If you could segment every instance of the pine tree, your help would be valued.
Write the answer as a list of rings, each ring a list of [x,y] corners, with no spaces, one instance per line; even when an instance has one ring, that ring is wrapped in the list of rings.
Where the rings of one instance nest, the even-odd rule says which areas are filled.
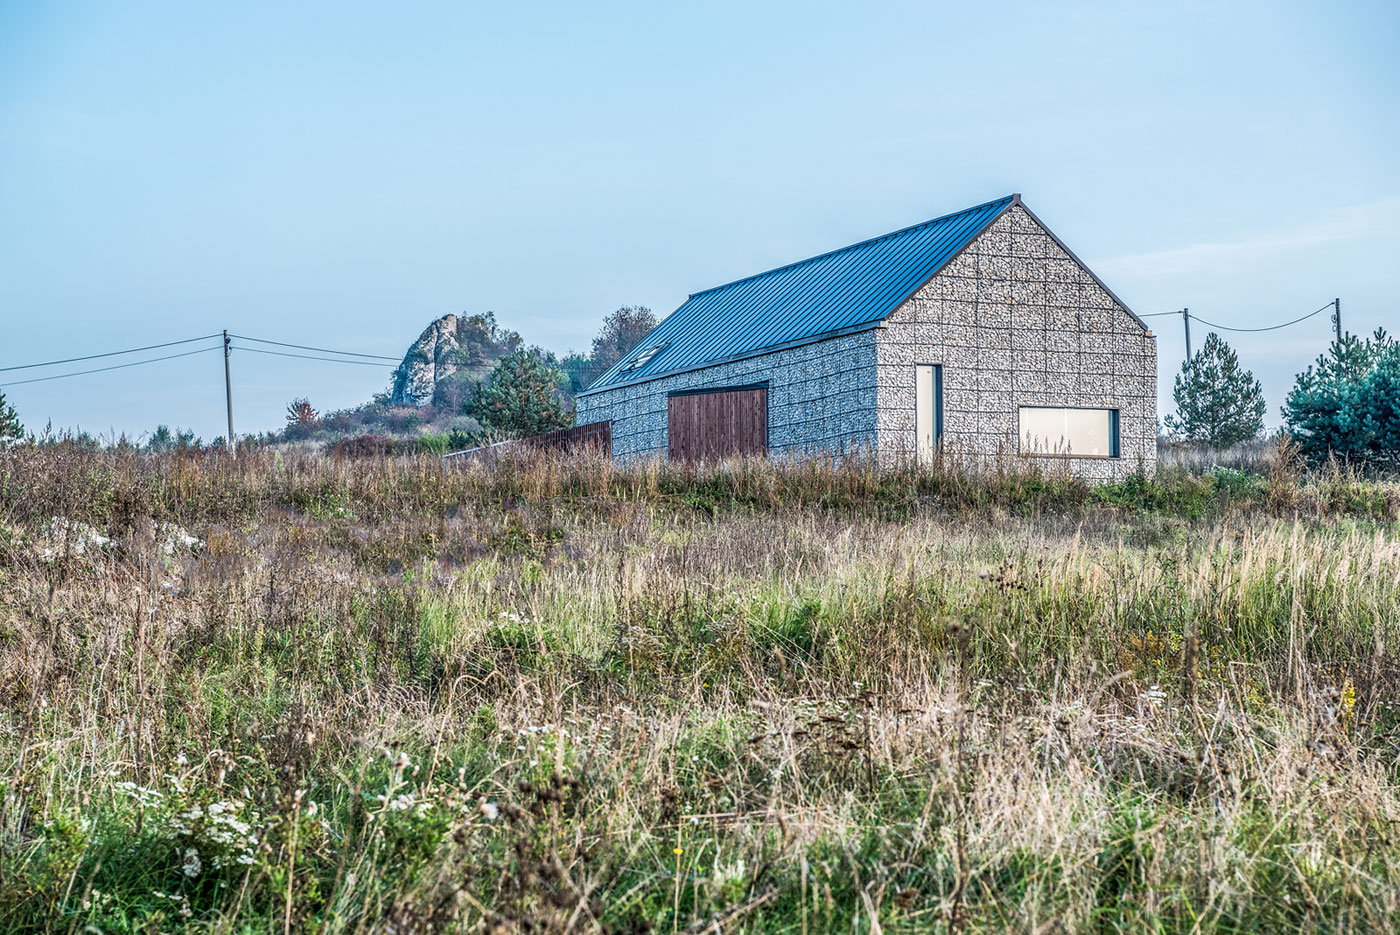
[[[16,410],[7,402],[3,392],[0,392],[0,447],[17,442],[23,438],[25,434],[24,428],[20,421]]]
[[[476,393],[467,407],[467,414],[475,418],[486,431],[511,437],[524,437],[567,427],[572,424],[572,413],[566,411],[556,392],[564,378],[562,371],[548,363],[538,348],[518,350],[502,358],[485,382],[478,385]]]
[[[1305,456],[1317,464],[1332,456],[1369,467],[1394,467],[1400,464],[1400,343],[1379,329],[1365,342],[1349,334],[1332,343],[1328,351],[1299,375],[1282,408],[1285,425]]]
[[[1224,340],[1211,332],[1199,353],[1183,365],[1174,383],[1174,398],[1179,415],[1166,417],[1165,423],[1173,435],[1219,448],[1257,437],[1263,429],[1263,416],[1266,408],[1260,383],[1250,371],[1241,369],[1236,353]]]
[[[1391,347],[1381,355],[1359,387],[1357,413],[1368,444],[1366,460],[1370,465],[1395,471],[1400,468],[1400,343],[1392,343]]]

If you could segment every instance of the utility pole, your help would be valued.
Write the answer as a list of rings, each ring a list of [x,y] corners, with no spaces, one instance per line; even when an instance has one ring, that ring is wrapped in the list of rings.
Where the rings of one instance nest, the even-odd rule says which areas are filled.
[[[1181,312],[1183,319],[1185,330],[1186,354],[1186,360],[1189,365],[1192,356],[1191,351],[1191,343],[1189,321],[1189,308],[1183,308]]]
[[[236,444],[234,434],[232,399],[231,395],[230,356],[230,339],[226,328],[223,333],[226,394],[227,420],[228,427],[227,448],[232,460],[236,460]]]
[[[1342,339],[1342,329],[1340,313],[1340,298],[1334,298],[1334,312],[1333,319],[1335,327],[1336,339],[1340,343]]]

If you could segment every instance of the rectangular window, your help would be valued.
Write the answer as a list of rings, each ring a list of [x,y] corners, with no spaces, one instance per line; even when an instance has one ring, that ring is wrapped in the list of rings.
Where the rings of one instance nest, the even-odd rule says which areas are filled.
[[[1119,410],[1111,409],[1020,407],[1019,412],[1020,452],[1029,454],[1083,457],[1119,458]]]

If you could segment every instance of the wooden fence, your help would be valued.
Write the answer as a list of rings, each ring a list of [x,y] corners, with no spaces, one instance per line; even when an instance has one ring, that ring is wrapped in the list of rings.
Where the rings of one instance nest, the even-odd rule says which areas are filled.
[[[446,454],[442,458],[463,463],[476,461],[493,462],[503,455],[540,451],[585,452],[611,454],[611,421],[603,421],[540,434]]]

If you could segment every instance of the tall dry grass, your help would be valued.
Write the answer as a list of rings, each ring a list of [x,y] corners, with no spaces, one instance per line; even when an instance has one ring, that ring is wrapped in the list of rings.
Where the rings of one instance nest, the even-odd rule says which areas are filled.
[[[1400,917],[1396,704],[1400,579],[1394,488],[1344,475],[1168,476],[1100,488],[1021,470],[989,476],[856,465],[750,463],[700,470],[544,459],[481,471],[446,471],[434,460],[337,461],[298,455],[156,457],[58,447],[0,454],[0,931],[47,932],[753,931],[1388,931]]]

